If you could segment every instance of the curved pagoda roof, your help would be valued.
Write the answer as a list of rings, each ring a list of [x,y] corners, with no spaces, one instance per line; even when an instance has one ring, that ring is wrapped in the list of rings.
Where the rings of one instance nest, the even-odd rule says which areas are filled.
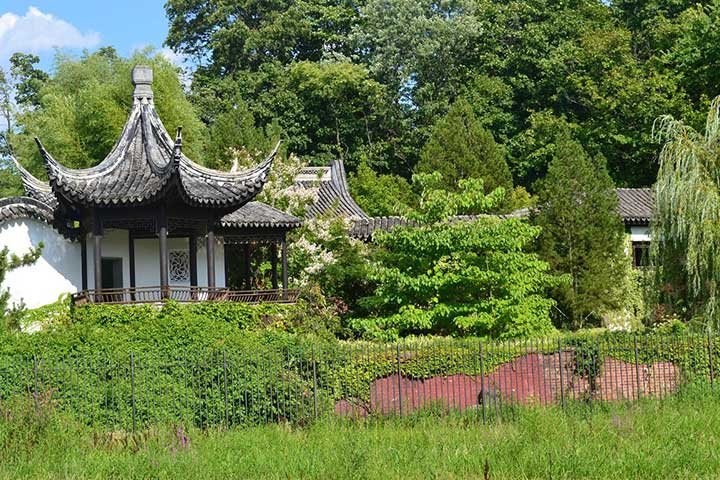
[[[152,89],[152,68],[139,66],[133,69],[132,80],[135,87],[131,111],[118,141],[104,160],[95,167],[84,169],[71,169],[58,162],[43,146],[39,139],[36,140],[47,170],[50,185],[57,198],[71,204],[89,207],[116,206],[129,206],[154,202],[161,199],[175,189],[184,203],[194,206],[228,209],[240,207],[254,198],[262,189],[268,177],[272,162],[277,152],[279,143],[266,159],[254,168],[237,172],[226,172],[209,169],[195,163],[182,153],[181,129],[179,127],[175,140],[171,137],[163,125],[155,108]]]

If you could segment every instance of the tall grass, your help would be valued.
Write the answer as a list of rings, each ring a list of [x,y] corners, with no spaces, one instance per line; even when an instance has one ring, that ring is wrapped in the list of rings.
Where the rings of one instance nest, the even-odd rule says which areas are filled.
[[[635,404],[571,406],[565,414],[558,408],[519,408],[513,420],[483,425],[479,415],[445,415],[434,412],[419,413],[405,418],[360,420],[327,419],[298,429],[281,424],[234,430],[188,431],[177,425],[159,427],[131,436],[118,432],[96,432],[54,412],[41,404],[38,412],[32,402],[0,405],[0,478],[199,478],[311,478],[334,479],[357,478],[444,478],[541,479],[612,478],[717,478],[720,471],[720,399],[706,391],[690,391],[662,401],[645,401]]]

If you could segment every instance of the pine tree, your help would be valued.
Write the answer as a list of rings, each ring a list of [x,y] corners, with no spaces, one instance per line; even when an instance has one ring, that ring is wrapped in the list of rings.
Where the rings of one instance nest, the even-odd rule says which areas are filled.
[[[444,187],[449,190],[455,189],[460,180],[471,178],[482,178],[485,185],[485,192],[489,193],[499,186],[504,188],[508,199],[512,194],[512,177],[506,161],[504,149],[494,141],[493,134],[484,129],[466,100],[460,98],[452,106],[445,117],[438,120],[434,126],[429,137],[420,154],[421,158],[417,166],[417,171],[423,173],[440,172],[445,183]]]
[[[624,272],[624,229],[619,213],[618,199],[613,184],[602,159],[591,159],[579,144],[566,133],[561,133],[556,140],[557,149],[549,167],[548,173],[539,189],[539,206],[535,216],[535,223],[543,228],[539,241],[540,254],[551,266],[556,273],[568,273],[572,279],[570,283],[557,289],[556,294],[560,310],[567,316],[560,319],[568,323],[571,328],[582,328],[588,320],[598,320],[603,312],[618,308],[622,294],[616,290],[621,285]]]

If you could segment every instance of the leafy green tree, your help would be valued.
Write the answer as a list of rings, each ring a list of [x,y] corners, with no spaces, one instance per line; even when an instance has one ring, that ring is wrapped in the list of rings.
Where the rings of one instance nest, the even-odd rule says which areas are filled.
[[[549,265],[527,250],[540,233],[540,228],[529,225],[522,220],[485,216],[469,221],[455,221],[452,216],[470,212],[489,211],[506,196],[501,187],[486,195],[483,182],[479,179],[460,180],[456,193],[436,188],[442,182],[438,173],[413,177],[422,187],[420,206],[416,213],[407,217],[418,223],[417,227],[399,227],[388,233],[377,235],[375,241],[379,251],[372,268],[371,280],[378,283],[373,295],[362,302],[375,315],[353,321],[353,326],[365,336],[390,338],[415,333],[490,335],[503,338],[532,337],[553,331],[549,310],[556,303],[545,295],[548,289],[559,285],[564,279],[549,273]]]
[[[354,174],[350,174],[348,180],[351,195],[362,209],[369,215],[374,217],[400,215],[405,214],[417,206],[418,199],[410,184],[405,178],[395,175],[379,175],[366,164],[362,163]]]
[[[445,183],[445,188],[451,189],[459,185],[459,180],[474,178],[483,178],[486,192],[490,192],[501,186],[508,196],[512,189],[512,179],[505,157],[504,149],[495,142],[493,135],[481,126],[468,102],[461,98],[452,107],[448,113],[435,124],[428,140],[420,154],[421,158],[416,170],[421,173],[440,172]]]
[[[565,316],[561,320],[565,325],[574,328],[582,328],[589,323],[597,322],[602,314],[619,307],[623,294],[616,289],[622,284],[625,260],[624,247],[624,229],[619,213],[618,199],[611,179],[601,159],[591,159],[577,142],[565,135],[557,137],[555,153],[538,195],[538,207],[534,222],[543,229],[538,240],[540,256],[549,263],[554,273],[570,275],[571,282],[560,287],[555,291],[559,306]]]
[[[716,97],[711,103],[704,134],[695,130],[681,121],[669,116],[659,117],[655,134],[664,143],[660,155],[660,167],[655,190],[655,219],[653,223],[654,252],[656,261],[661,267],[657,269],[659,283],[658,288],[663,294],[661,300],[676,308],[668,313],[684,314],[688,317],[700,316],[708,327],[718,328],[719,285],[720,279],[720,260],[715,252],[720,245],[720,232],[717,227],[720,222],[720,169],[718,165],[718,154],[720,150],[720,97]],[[680,307],[687,308],[684,313]]]
[[[230,75],[241,69],[256,70],[266,63],[277,62],[285,65],[302,60],[318,61],[331,52],[349,54],[347,36],[356,15],[356,3],[343,0],[282,0],[263,2],[251,0],[168,0],[164,6],[171,26],[166,43],[176,51],[201,60],[202,70],[206,69],[220,76]]]
[[[40,60],[38,56],[32,54],[16,53],[10,57],[10,73],[15,85],[15,100],[19,105],[33,107],[39,105],[40,99],[40,91],[49,78],[47,73],[35,67]]]
[[[206,129],[185,97],[177,69],[159,54],[152,56],[151,51],[139,52],[127,59],[116,57],[104,51],[76,59],[60,56],[56,59],[56,69],[54,75],[40,88],[38,105],[21,113],[17,118],[18,133],[13,140],[17,156],[34,174],[42,176],[44,172],[41,159],[32,138],[37,136],[59,161],[70,167],[85,168],[97,164],[109,153],[125,124],[132,100],[131,68],[138,64],[152,65],[154,72],[153,90],[158,111],[167,129],[171,132],[179,125],[183,126],[184,152],[201,163],[205,160],[204,155]]]

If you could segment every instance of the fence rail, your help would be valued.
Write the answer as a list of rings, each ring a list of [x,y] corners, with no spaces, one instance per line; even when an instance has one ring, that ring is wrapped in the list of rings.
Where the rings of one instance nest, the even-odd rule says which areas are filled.
[[[293,303],[297,301],[299,294],[299,289],[236,290],[224,288],[187,286],[170,286],[166,287],[140,287],[93,290],[84,290],[72,295],[73,304],[80,305],[90,303],[121,304],[161,303],[165,300],[172,300],[183,303],[192,302],[221,302],[225,301],[251,303]]]
[[[219,425],[243,425],[287,421],[300,424],[325,415],[364,417],[371,415],[406,415],[422,409],[471,411],[485,419],[512,414],[520,405],[566,405],[576,402],[635,401],[642,398],[665,398],[687,385],[701,383],[714,387],[720,336],[644,336],[618,335],[594,339],[550,339],[534,341],[483,342],[476,340],[450,340],[427,343],[293,345],[235,348],[207,353],[103,355],[45,356],[0,356],[0,403],[11,405],[18,397],[29,396],[38,408],[47,405],[73,413],[83,421],[103,428],[135,430],[156,422],[187,422],[203,427]]]

